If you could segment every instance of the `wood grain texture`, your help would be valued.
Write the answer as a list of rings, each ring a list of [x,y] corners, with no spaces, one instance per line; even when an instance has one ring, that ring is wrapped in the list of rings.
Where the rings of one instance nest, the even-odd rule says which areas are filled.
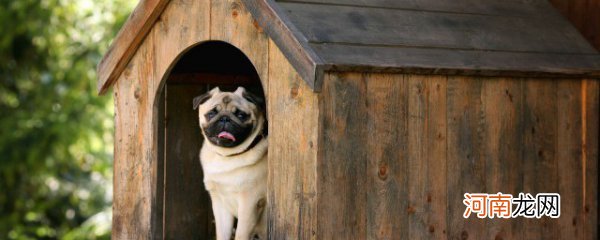
[[[157,123],[150,120],[158,112],[153,112],[154,93],[151,88],[153,75],[153,71],[149,70],[150,65],[143,64],[155,53],[149,41],[141,46],[134,56],[134,60],[128,66],[121,76],[122,80],[116,85],[115,94],[115,141],[113,207],[113,222],[112,239],[156,239],[160,231],[154,227],[154,223],[160,222],[160,214],[155,214],[155,209],[161,209],[160,202],[161,193],[160,184],[152,185],[160,174],[161,169],[156,157],[158,142],[156,138]]]
[[[368,79],[366,89],[366,99],[368,106],[366,117],[366,127],[369,133],[366,137],[364,146],[369,156],[367,160],[367,202],[366,239],[408,239],[409,233],[409,220],[408,201],[405,200],[409,194],[408,189],[409,174],[408,161],[408,149],[409,143],[408,138],[409,128],[408,103],[408,77],[404,76],[363,74],[363,78]]]
[[[544,17],[544,12],[539,12],[540,8],[545,10],[551,7],[543,0],[528,1],[510,0],[501,1],[487,0],[474,1],[464,0],[447,1],[431,0],[277,0],[277,2],[284,2],[311,3],[350,6],[374,8],[397,9],[420,11],[442,12],[485,15],[531,17]]]
[[[445,239],[446,223],[446,140],[447,129],[446,122],[446,87],[447,79],[443,76],[418,76],[408,75],[408,130],[408,176],[408,218],[409,224],[408,239]]]
[[[517,196],[522,190],[522,179],[524,174],[522,160],[524,124],[522,120],[524,111],[523,106],[522,83],[521,79],[483,79],[481,94],[482,107],[480,113],[482,143],[480,156],[485,159],[486,193],[495,194],[500,192]],[[520,218],[505,221],[498,219],[487,221],[486,226],[487,230],[485,239],[517,239],[521,237],[523,224]]]
[[[444,238],[455,239],[567,239],[595,236],[595,230],[583,231],[597,223],[597,218],[585,213],[583,189],[590,189],[583,181],[597,187],[597,173],[582,165],[582,153],[592,156],[592,166],[598,159],[580,142],[589,128],[582,125],[583,119],[592,119],[581,109],[596,108],[583,98],[582,80],[487,78],[372,74],[365,73],[328,74],[322,93],[321,110],[322,131],[319,143],[317,222],[319,227],[316,236],[327,238],[338,236],[346,238],[403,239]],[[465,207],[462,201],[466,193],[506,193],[517,197],[520,192],[530,193],[559,192],[564,203],[563,213],[566,218],[554,219],[546,217],[539,219],[479,219],[474,216],[463,218]],[[598,85],[594,85],[589,94],[594,100]],[[571,129],[559,129],[561,123]],[[594,180],[585,180],[590,176],[595,176]]]
[[[191,105],[193,98],[207,91],[205,86],[185,84],[172,84],[168,83],[165,87],[166,97],[165,151],[164,176],[164,239],[204,239],[214,236],[215,229],[211,205],[210,197],[204,186],[202,170],[198,157],[203,140],[198,123],[197,111],[192,110]]]
[[[584,203],[583,188],[583,169],[582,122],[582,91],[581,89],[582,81],[573,81],[565,80],[558,82],[556,95],[557,99],[557,108],[560,113],[557,117],[556,121],[557,127],[557,142],[556,151],[558,174],[558,192],[561,196],[561,215],[558,221],[559,230],[557,235],[562,239],[581,239],[583,235],[583,201]]]
[[[582,90],[582,103],[584,107],[582,110],[582,115],[583,121],[582,126],[583,138],[583,156],[584,171],[585,176],[583,185],[585,186],[584,191],[584,208],[583,239],[598,239],[598,230],[600,225],[598,223],[598,204],[599,200],[598,189],[599,189],[598,180],[599,138],[600,132],[599,128],[600,124],[600,85],[598,80],[587,79],[583,81]]]
[[[156,127],[157,148],[156,153],[156,162],[155,166],[156,170],[155,176],[152,177],[152,186],[156,189],[152,198],[155,199],[155,204],[151,211],[150,227],[152,232],[153,239],[162,239],[164,235],[163,222],[164,224],[164,212],[165,180],[165,170],[166,156],[165,152],[166,140],[166,104],[167,104],[165,91],[161,91],[156,100],[156,106],[154,110],[156,114],[155,116],[157,120]]]
[[[307,46],[307,42],[302,34],[290,20],[280,7],[272,0],[247,0],[243,2],[247,8],[252,14],[258,23],[281,50],[297,72],[313,90],[318,91],[320,90],[324,74],[322,69],[319,69],[322,64],[320,58],[311,48]]]
[[[150,33],[155,40],[151,43],[155,49],[156,53],[151,63],[159,84],[164,83],[169,72],[183,55],[192,47],[210,38],[210,2],[205,1],[172,0],[170,4],[168,5]]]
[[[512,52],[551,53],[567,53],[576,54],[595,53],[594,49],[590,46],[570,24],[559,16],[542,18],[529,18],[525,19],[507,16],[495,16],[402,10],[390,8],[375,9],[355,6],[317,5],[301,3],[279,3],[286,10],[293,23],[299,28],[310,43],[339,43],[353,45],[385,46],[389,48],[400,47],[415,47],[430,48],[467,49]]]
[[[324,104],[320,109],[322,129],[319,136],[318,195],[318,227],[317,236],[321,239],[360,239],[366,236],[366,225],[367,215],[370,209],[366,209],[368,197],[366,193],[368,189],[367,182],[367,165],[370,156],[365,142],[368,132],[365,123],[365,115],[368,111],[367,100],[367,79],[363,75],[354,73],[326,75],[320,99]]]
[[[210,39],[227,42],[235,46],[243,52],[253,64],[261,80],[268,80],[268,37],[258,25],[246,9],[241,0],[211,0],[211,14]],[[263,87],[266,88],[267,83],[263,81]]]
[[[340,71],[354,71],[423,74],[436,74],[484,76],[519,77],[553,77],[551,78],[570,76],[600,76],[600,55],[566,55],[548,54],[514,53],[487,51],[411,47],[391,48],[384,46],[329,44],[314,43],[310,45],[322,56],[324,62],[330,66],[331,70]]]
[[[551,3],[570,21],[597,50],[600,50],[600,13],[600,0],[550,0]]]
[[[157,19],[170,1],[171,0],[144,0],[139,2],[135,9],[119,32],[102,60],[97,66],[98,80],[98,92],[101,94],[105,93],[110,85],[116,81],[129,63],[147,35]]]
[[[481,111],[483,104],[481,97],[483,81],[467,77],[449,77],[447,84],[447,179],[447,233],[449,239],[484,239],[486,232],[486,221],[472,216],[466,219],[462,217],[466,209],[463,203],[464,193],[486,193],[486,183],[485,158],[482,157],[483,135],[484,122],[482,120]]]
[[[557,108],[557,82],[552,80],[536,79],[526,79],[523,86],[524,100],[524,111],[523,119],[524,129],[523,133],[524,137],[523,156],[523,193],[530,193],[535,197],[535,193],[554,193],[558,192],[558,161],[561,161],[557,157],[557,125],[556,120],[563,111]],[[550,239],[555,238],[558,234],[557,219],[542,218],[540,219],[522,219],[523,223],[526,229],[522,234],[524,239]]]
[[[270,239],[318,239],[316,221],[318,214],[316,205],[317,201],[317,154],[319,127],[319,100],[317,94],[312,92],[309,86],[303,82],[301,78],[274,43],[270,41],[269,48],[269,80],[268,85],[269,97],[268,101],[269,137],[268,215]]]

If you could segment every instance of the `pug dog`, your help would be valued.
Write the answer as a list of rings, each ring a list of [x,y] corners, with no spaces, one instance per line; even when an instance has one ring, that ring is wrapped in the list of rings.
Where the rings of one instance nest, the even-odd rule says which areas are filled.
[[[198,110],[199,123],[204,140],[200,153],[200,160],[203,170],[205,187],[210,194],[216,227],[217,240],[230,240],[233,232],[234,216],[238,220],[235,232],[235,240],[247,240],[255,238],[266,239],[266,219],[265,215],[267,174],[267,124],[264,108],[264,100],[240,87],[234,92],[225,92],[216,87],[207,93],[193,99],[193,107]]]

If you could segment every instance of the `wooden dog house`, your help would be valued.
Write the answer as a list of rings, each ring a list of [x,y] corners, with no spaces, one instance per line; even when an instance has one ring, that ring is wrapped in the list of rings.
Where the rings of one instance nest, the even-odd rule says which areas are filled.
[[[314,0],[292,1],[256,0],[141,0],[98,68],[100,94],[113,87],[116,110],[114,168],[113,239],[210,239],[214,230],[209,198],[203,187],[198,151],[202,141],[191,99],[214,85],[229,87],[241,84],[265,93],[269,123],[269,174],[268,213],[269,239],[598,239],[598,168],[600,55],[544,0],[469,1],[397,0]],[[559,193],[561,197],[561,218],[465,219],[463,199],[463,193]]]

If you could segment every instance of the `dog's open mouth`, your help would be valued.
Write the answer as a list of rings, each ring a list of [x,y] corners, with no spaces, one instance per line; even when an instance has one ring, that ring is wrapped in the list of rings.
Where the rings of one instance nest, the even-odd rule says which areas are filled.
[[[237,141],[236,140],[236,139],[231,133],[224,131],[223,131],[219,133],[217,137],[219,138],[231,140],[233,142]]]

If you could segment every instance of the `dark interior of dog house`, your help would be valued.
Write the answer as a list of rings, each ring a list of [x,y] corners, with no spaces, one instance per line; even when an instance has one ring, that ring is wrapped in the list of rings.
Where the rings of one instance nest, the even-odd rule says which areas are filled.
[[[217,86],[223,91],[234,91],[240,85],[259,96],[264,96],[264,94],[258,74],[249,59],[237,48],[225,42],[211,41],[198,44],[182,54],[180,58],[173,63],[171,72],[166,75],[165,84],[161,91],[157,104],[158,121],[157,128],[158,133],[159,169],[163,168],[162,176],[158,176],[156,186],[159,201],[158,205],[163,207],[152,219],[163,224],[155,224],[164,228],[154,230],[167,239],[195,239],[199,237],[214,236],[214,224],[209,195],[204,186],[201,166],[199,160],[199,152],[203,139],[198,123],[198,116],[197,111],[192,109],[192,102],[193,98],[204,93]]]

